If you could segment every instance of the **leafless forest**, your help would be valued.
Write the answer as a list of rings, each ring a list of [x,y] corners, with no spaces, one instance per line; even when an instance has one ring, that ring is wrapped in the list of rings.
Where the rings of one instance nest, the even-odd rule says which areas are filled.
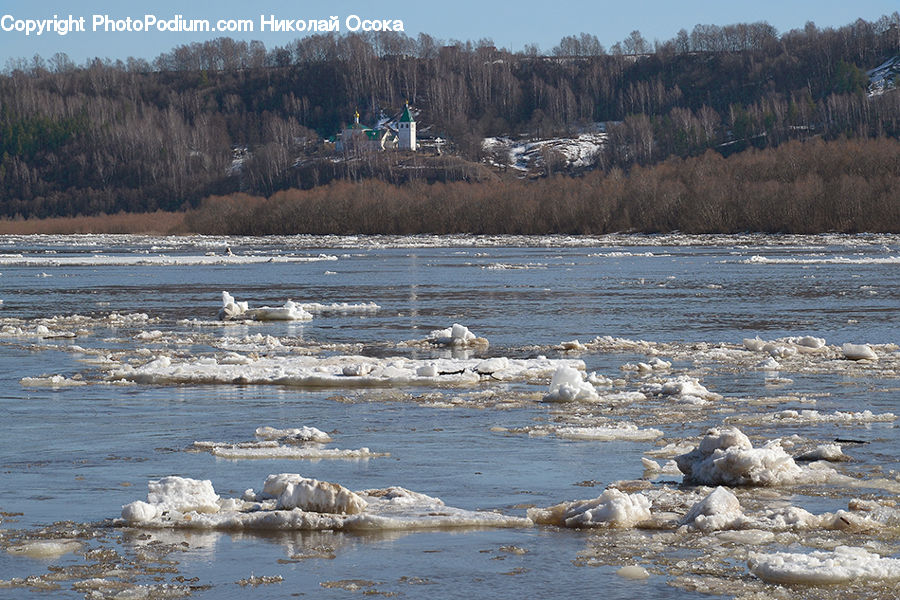
[[[834,30],[813,25],[780,34],[767,24],[703,25],[651,45],[636,31],[607,50],[589,33],[565,38],[551,51],[496,49],[490,40],[462,43],[393,33],[308,36],[278,49],[227,39],[181,46],[150,61],[97,59],[78,66],[61,54],[10,61],[0,77],[0,216],[13,220],[181,210],[191,230],[219,233],[485,231],[534,232],[666,231],[898,231],[898,139],[900,135],[900,89],[871,95],[866,71],[900,54],[900,13],[869,22],[862,20]],[[399,109],[407,98],[419,111],[423,132],[453,141],[453,155],[415,169],[398,169],[392,160],[336,161],[327,142],[358,108],[366,122]],[[608,140],[591,171],[553,173],[523,182],[482,164],[482,138],[492,135],[562,136],[594,122],[607,122]],[[236,148],[245,154],[240,169],[233,166]]]

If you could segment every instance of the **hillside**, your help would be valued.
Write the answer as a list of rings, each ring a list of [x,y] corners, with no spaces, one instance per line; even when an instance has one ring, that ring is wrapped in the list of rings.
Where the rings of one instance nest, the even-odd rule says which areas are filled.
[[[895,87],[900,41],[900,14],[870,22],[860,20],[839,29],[806,28],[779,34],[765,23],[697,27],[651,47],[636,33],[607,52],[588,34],[565,38],[546,55],[497,49],[486,42],[445,44],[424,34],[414,39],[396,33],[309,36],[275,49],[225,39],[179,47],[151,62],[130,58],[74,65],[63,55],[13,63],[0,78],[0,216],[39,217],[180,209],[196,206],[207,196],[241,193],[268,196],[285,189],[310,189],[337,180],[376,178],[395,183],[483,180],[491,176],[532,178],[656,165],[670,158],[699,156],[711,149],[725,156],[751,148],[771,149],[791,140],[896,137],[900,135],[900,94]],[[362,123],[372,124],[398,113],[407,99],[416,108],[422,137],[433,142],[418,158],[374,155],[342,158],[331,141],[359,109]]]

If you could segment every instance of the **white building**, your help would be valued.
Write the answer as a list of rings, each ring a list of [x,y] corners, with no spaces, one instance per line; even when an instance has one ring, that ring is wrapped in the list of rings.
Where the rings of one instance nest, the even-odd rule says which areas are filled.
[[[401,150],[417,151],[416,128],[416,123],[411,114],[407,103],[401,116],[398,123],[398,136],[399,140],[398,147]]]

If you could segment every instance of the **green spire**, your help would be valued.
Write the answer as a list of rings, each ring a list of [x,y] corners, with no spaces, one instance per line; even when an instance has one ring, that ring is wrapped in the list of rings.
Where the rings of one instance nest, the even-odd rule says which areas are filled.
[[[407,102],[399,122],[408,122],[406,123],[414,122],[409,110],[409,106],[408,102]]]

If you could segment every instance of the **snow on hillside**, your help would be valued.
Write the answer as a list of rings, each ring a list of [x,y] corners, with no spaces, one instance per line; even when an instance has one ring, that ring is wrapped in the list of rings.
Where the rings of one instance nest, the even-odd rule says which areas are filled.
[[[495,166],[508,166],[523,172],[543,171],[549,159],[555,168],[574,169],[588,168],[596,164],[598,153],[606,141],[607,133],[600,131],[582,133],[570,138],[554,138],[538,140],[519,141],[504,137],[495,137],[485,138],[482,143],[482,148],[486,157],[485,162]]]
[[[880,95],[889,90],[895,89],[900,81],[900,55],[891,58],[878,67],[867,72],[867,74],[870,80],[869,91],[870,96]]]

